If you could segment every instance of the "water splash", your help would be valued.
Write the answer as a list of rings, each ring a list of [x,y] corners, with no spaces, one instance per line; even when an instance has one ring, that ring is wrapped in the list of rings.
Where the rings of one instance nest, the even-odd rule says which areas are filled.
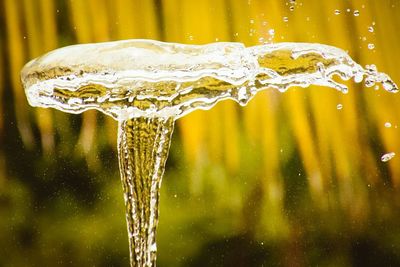
[[[27,64],[22,73],[22,79],[26,87],[29,103],[34,106],[51,107],[67,112],[79,113],[89,109],[98,109],[120,121],[137,117],[170,117],[179,118],[197,109],[208,109],[223,99],[232,99],[244,106],[258,91],[270,88],[275,88],[282,92],[293,86],[306,87],[310,85],[318,85],[331,87],[346,93],[348,88],[342,83],[335,81],[334,76],[338,76],[345,81],[352,78],[357,82],[364,80],[366,86],[371,87],[378,83],[382,85],[386,91],[397,92],[399,87],[385,74],[378,72],[374,65],[362,67],[351,59],[347,53],[335,47],[318,44],[300,43],[289,43],[267,44],[246,48],[240,43],[215,43],[201,46],[176,44],[145,40],[130,40],[110,43],[76,45],[59,49]]]
[[[293,86],[306,87],[310,85],[318,85],[331,87],[346,93],[348,88],[342,83],[335,81],[335,75],[344,80],[354,79],[357,83],[363,81],[368,88],[380,83],[386,91],[398,92],[397,86],[386,74],[378,72],[374,64],[363,68],[352,60],[344,51],[334,47],[319,44],[293,43],[266,44],[247,48],[242,43],[215,43],[201,46],[166,43],[148,40],[129,40],[109,43],[79,45],[58,49],[28,63],[22,71],[22,79],[29,102],[32,106],[49,107],[72,113],[80,113],[89,109],[98,109],[119,121],[118,144],[118,155],[124,194],[131,260],[131,266],[156,266],[156,231],[158,219],[158,205],[161,182],[168,153],[175,120],[197,109],[209,109],[221,100],[232,99],[244,106],[260,91],[269,88],[275,88],[282,92]],[[381,158],[386,161],[395,155],[390,153]]]

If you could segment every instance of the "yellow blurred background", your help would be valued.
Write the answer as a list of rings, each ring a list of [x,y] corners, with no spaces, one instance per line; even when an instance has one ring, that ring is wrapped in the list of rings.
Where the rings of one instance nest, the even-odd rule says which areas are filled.
[[[258,95],[244,108],[231,101],[220,103],[209,111],[197,111],[179,120],[174,135],[162,189],[158,245],[158,266],[400,266],[400,96],[347,81],[350,89],[347,95],[324,87],[294,88],[283,94],[270,89]],[[76,116],[50,110],[29,107],[19,77],[20,70],[27,61],[55,48],[73,44],[136,38],[195,44],[223,41],[234,41],[252,45],[275,42],[317,42],[336,46],[345,50],[361,65],[374,64],[400,84],[400,75],[397,64],[400,59],[400,1],[394,0],[295,0],[0,0],[0,266],[128,266],[128,251],[122,194],[119,178],[116,151],[116,122],[95,111]],[[381,162],[381,156],[391,151],[399,155],[387,162]]]

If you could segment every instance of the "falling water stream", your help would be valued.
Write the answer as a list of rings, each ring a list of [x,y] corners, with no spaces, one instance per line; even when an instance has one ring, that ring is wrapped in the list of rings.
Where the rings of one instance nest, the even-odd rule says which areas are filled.
[[[175,120],[197,109],[209,109],[221,100],[231,99],[244,106],[257,92],[269,88],[275,88],[283,92],[294,86],[306,87],[310,85],[320,85],[334,88],[346,93],[348,88],[339,81],[353,78],[355,82],[364,82],[367,88],[380,83],[386,91],[398,92],[396,84],[385,74],[378,72],[374,65],[362,67],[351,59],[347,53],[340,49],[320,44],[298,43],[281,43],[255,46],[246,48],[242,43],[215,43],[204,45],[187,45],[146,40],[127,40],[107,43],[76,45],[58,49],[28,63],[22,71],[22,77],[29,103],[33,106],[54,108],[71,113],[80,113],[89,109],[97,109],[119,121],[118,142],[118,154],[126,208],[126,215],[130,247],[131,266],[156,266],[156,234],[160,186],[168,153]]]

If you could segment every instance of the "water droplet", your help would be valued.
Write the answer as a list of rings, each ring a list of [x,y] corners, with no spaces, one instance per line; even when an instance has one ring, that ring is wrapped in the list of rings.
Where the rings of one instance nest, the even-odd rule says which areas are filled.
[[[369,43],[368,45],[368,49],[371,50],[372,50],[376,47],[375,46],[373,43]]]
[[[289,9],[290,11],[294,11],[295,7],[294,6],[290,6]]]
[[[336,9],[334,13],[336,15],[340,15],[341,13],[341,11],[337,9]]]
[[[359,10],[354,10],[353,15],[355,16],[359,16],[360,14]]]
[[[157,245],[155,241],[150,247],[150,249],[149,247],[150,251],[155,252],[157,251]]]
[[[392,126],[393,125],[389,122],[386,122],[385,125],[386,128],[391,128]]]
[[[364,84],[366,87],[370,87],[375,86],[376,82],[375,84],[375,80],[370,77],[368,77],[364,80]]]
[[[289,18],[288,20],[288,17],[283,17],[283,20],[284,22],[288,22]]]
[[[351,11],[349,7],[348,9],[345,10],[348,12],[350,12]]]
[[[335,107],[339,110],[341,110],[343,107],[343,105],[341,104],[339,104]]]
[[[371,26],[369,26],[368,29],[368,31],[372,33],[373,31],[374,33],[374,28]]]
[[[375,64],[369,64],[371,65],[366,65],[365,67],[368,73],[374,75],[378,74],[377,73],[377,68]]]
[[[387,162],[393,158],[396,154],[393,152],[389,152],[391,153],[387,153],[382,156],[381,159],[382,162]]]

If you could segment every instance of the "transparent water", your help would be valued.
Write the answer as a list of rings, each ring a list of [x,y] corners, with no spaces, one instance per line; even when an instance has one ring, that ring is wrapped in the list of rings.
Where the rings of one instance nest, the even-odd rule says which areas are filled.
[[[197,109],[209,109],[222,100],[231,99],[244,106],[260,91],[269,88],[274,88],[283,92],[294,86],[306,87],[310,85],[328,86],[346,93],[348,88],[340,81],[352,79],[356,82],[364,82],[367,87],[371,87],[378,83],[387,91],[398,92],[398,87],[386,74],[378,72],[374,65],[362,67],[351,59],[347,53],[340,49],[320,44],[298,43],[282,43],[256,46],[246,48],[242,43],[214,43],[206,45],[187,45],[161,42],[149,40],[127,40],[117,42],[77,45],[58,49],[28,63],[22,71],[22,77],[29,103],[33,106],[54,108],[71,113],[80,113],[89,109],[98,109],[119,121],[118,145],[120,170],[124,193],[132,266],[154,266],[156,261],[156,231],[158,219],[159,191],[170,144],[170,140],[175,120]],[[388,155],[383,161],[390,160]]]

